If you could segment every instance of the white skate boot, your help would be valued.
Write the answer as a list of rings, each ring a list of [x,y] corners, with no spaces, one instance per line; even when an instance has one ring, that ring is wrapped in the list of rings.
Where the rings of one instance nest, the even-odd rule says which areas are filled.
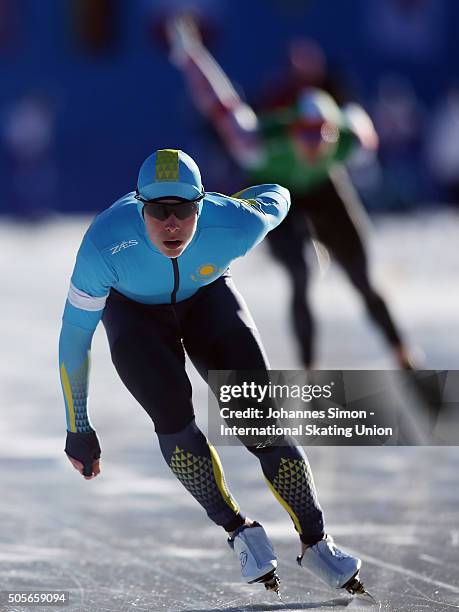
[[[279,587],[280,583],[279,578],[276,572],[277,564],[277,559],[270,541],[265,531],[261,525],[255,522],[251,526],[243,525],[235,532],[233,538],[228,539],[228,544],[236,553],[240,562],[242,578],[249,583],[253,583],[260,582],[264,584],[266,589],[275,591],[280,599]]]
[[[357,595],[374,603],[374,599],[365,589],[359,578],[359,572],[361,565],[361,560],[342,551],[335,546],[332,537],[328,535],[325,538],[314,545],[309,547],[303,554],[297,557],[297,561],[300,566],[304,567],[332,588],[337,589],[345,588],[351,595]]]

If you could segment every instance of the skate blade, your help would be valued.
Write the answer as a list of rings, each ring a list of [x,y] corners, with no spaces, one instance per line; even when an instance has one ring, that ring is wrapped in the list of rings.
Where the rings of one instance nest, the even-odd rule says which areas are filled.
[[[361,603],[365,603],[369,605],[377,605],[378,601],[366,590],[357,573],[344,587],[347,591]]]
[[[279,578],[276,573],[276,575],[270,580],[264,582],[265,589],[271,591],[275,592],[280,602],[284,602],[283,601],[280,590],[280,582]]]
[[[371,606],[380,605],[378,601],[369,592],[365,591],[364,593],[358,593],[354,595],[353,594],[354,599],[358,601],[359,605],[362,604],[369,606]]]
[[[275,570],[272,571],[255,581],[264,584],[266,590],[275,592],[278,597],[279,601],[283,602],[280,590],[280,580]]]

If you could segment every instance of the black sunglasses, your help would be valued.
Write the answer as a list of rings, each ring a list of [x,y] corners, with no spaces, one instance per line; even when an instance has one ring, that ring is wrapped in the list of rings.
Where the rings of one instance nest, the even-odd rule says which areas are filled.
[[[144,212],[149,216],[161,221],[165,221],[172,213],[178,220],[185,220],[198,212],[198,203],[204,198],[204,194],[193,200],[189,200],[177,197],[164,197],[151,200],[146,200],[141,197],[138,191],[137,191],[134,197],[144,204]]]

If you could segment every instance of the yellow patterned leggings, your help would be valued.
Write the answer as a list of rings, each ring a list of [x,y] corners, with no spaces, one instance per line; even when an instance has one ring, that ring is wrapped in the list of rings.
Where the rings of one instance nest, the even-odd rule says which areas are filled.
[[[241,512],[238,504],[227,487],[221,463],[218,454],[199,429],[193,419],[182,431],[170,434],[158,434],[161,450],[166,461],[175,475],[184,486],[203,507],[211,520],[229,532],[238,528],[244,521],[244,516]],[[284,440],[285,445],[260,449],[248,448],[259,459],[267,483],[276,498],[289,514],[302,541],[307,544],[314,544],[324,536],[323,515],[317,497],[310,466],[302,449],[293,445],[293,440]]]

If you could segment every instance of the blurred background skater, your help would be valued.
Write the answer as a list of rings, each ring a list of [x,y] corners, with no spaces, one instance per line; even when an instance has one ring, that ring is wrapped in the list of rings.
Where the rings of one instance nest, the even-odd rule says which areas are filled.
[[[412,361],[405,343],[383,299],[374,286],[369,276],[366,250],[363,241],[365,221],[363,208],[343,165],[358,145],[372,152],[378,148],[378,138],[370,118],[358,104],[349,104],[340,109],[331,96],[322,90],[310,87],[299,90],[294,104],[258,117],[248,104],[244,103],[221,68],[202,43],[197,25],[190,15],[180,15],[169,21],[168,32],[172,61],[185,75],[191,95],[197,107],[214,125],[230,153],[247,174],[249,182],[275,181],[291,190],[293,205],[287,219],[270,235],[269,242],[273,254],[284,266],[289,276],[292,291],[291,310],[294,329],[300,350],[301,363],[308,369],[315,367],[314,324],[307,296],[309,274],[303,247],[311,235],[319,240],[342,267],[354,287],[361,296],[372,320],[384,336],[399,367],[406,369],[412,368]],[[317,82],[325,82],[324,69],[321,65],[319,52],[315,50],[314,70],[309,71]]]
[[[324,51],[317,41],[311,38],[297,36],[288,41],[286,47],[285,67],[275,70],[265,78],[261,88],[261,93],[253,103],[254,109],[258,111],[267,111],[294,105],[304,89],[313,87],[328,92],[334,99],[340,105],[349,100],[349,86],[348,79],[344,77],[343,69],[336,66],[330,66]]]

